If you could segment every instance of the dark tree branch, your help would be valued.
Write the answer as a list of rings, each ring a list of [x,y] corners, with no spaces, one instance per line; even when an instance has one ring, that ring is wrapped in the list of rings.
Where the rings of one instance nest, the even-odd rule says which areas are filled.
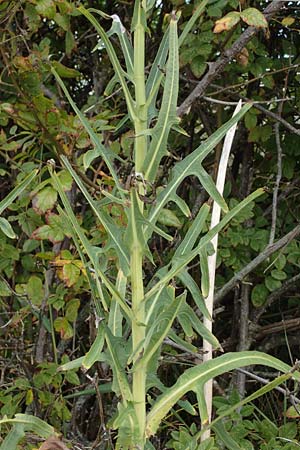
[[[256,324],[258,323],[260,318],[268,308],[284,294],[288,292],[289,291],[298,289],[297,288],[297,283],[300,279],[300,273],[299,273],[282,284],[282,286],[278,289],[272,292],[267,299],[264,305],[259,308],[257,308],[253,311],[251,319],[252,323]]]
[[[298,235],[300,234],[300,223],[291,231],[272,245],[268,245],[262,252],[247,265],[232,277],[215,295],[214,303],[215,305],[219,304],[224,297],[231,291],[236,284],[240,282],[260,264],[263,262],[274,253],[286,245]]]
[[[209,64],[209,68],[208,71],[190,94],[178,108],[177,113],[179,117],[181,117],[188,112],[194,101],[203,95],[208,86],[215,80],[225,67],[245,46],[252,38],[252,37],[258,33],[259,29],[254,27],[248,27],[229,49],[225,50],[218,60]],[[262,12],[268,20],[281,9],[285,2],[280,0],[273,0],[272,3]]]

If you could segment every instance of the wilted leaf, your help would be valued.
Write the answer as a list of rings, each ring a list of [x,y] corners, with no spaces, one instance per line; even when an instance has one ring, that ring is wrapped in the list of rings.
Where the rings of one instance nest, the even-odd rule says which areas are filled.
[[[295,406],[291,406],[286,410],[285,415],[285,416],[289,418],[294,419],[300,418],[300,414],[298,409],[295,408]]]
[[[63,267],[62,272],[62,278],[63,280],[66,284],[69,287],[75,284],[77,281],[80,275],[80,270],[76,265],[71,262],[69,264],[65,264]]]
[[[68,233],[68,230],[66,230],[66,225],[61,216],[54,214],[49,213],[46,218],[47,224],[42,226],[38,228],[32,233],[31,238],[38,240],[49,240],[53,243],[61,242]]]
[[[229,13],[222,18],[218,20],[215,22],[215,26],[213,32],[216,33],[220,33],[224,31],[227,31],[233,28],[240,20],[240,13],[234,11]]]
[[[247,66],[248,65],[249,57],[249,53],[246,47],[244,47],[241,51],[236,57],[237,60],[239,64],[243,66]]]
[[[253,26],[257,28],[266,28],[268,27],[268,23],[266,19],[262,13],[257,9],[255,8],[248,8],[244,10],[240,13],[240,18],[250,26]]]

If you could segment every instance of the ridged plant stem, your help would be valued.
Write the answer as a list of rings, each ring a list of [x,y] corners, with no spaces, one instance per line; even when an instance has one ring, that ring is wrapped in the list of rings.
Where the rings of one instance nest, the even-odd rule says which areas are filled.
[[[137,0],[136,9],[136,21],[134,25],[134,73],[135,95],[135,145],[134,149],[135,169],[136,174],[142,173],[144,161],[147,149],[147,137],[145,133],[147,126],[147,112],[146,108],[145,75],[145,13],[141,6],[141,2]],[[132,299],[132,310],[136,321],[132,324],[132,336],[133,352],[136,352],[134,362],[139,358],[139,349],[145,338],[145,310],[143,302],[144,295],[143,276],[143,250],[139,245],[138,241],[134,239],[134,243],[131,249],[131,277]],[[133,374],[133,385],[132,387],[135,410],[139,426],[139,440],[136,444],[139,449],[143,450],[145,442],[146,402],[146,367],[141,366]],[[144,194],[145,185],[139,181],[138,188],[140,194]],[[140,200],[139,205],[140,210],[143,214],[143,204]],[[142,225],[136,224],[137,227]]]

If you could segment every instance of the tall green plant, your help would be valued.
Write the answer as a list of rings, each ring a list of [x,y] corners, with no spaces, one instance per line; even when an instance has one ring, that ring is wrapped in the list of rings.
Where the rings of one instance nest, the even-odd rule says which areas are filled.
[[[290,368],[278,360],[260,352],[230,353],[185,371],[173,386],[166,389],[157,377],[161,348],[165,339],[179,339],[172,327],[176,319],[187,335],[192,329],[217,348],[219,344],[215,336],[205,328],[186,300],[186,292],[176,295],[174,280],[179,280],[190,292],[197,306],[205,317],[209,317],[204,298],[209,286],[207,266],[207,250],[211,240],[243,208],[263,193],[262,189],[257,190],[230,211],[211,178],[202,165],[204,159],[222,139],[231,127],[239,121],[252,105],[247,105],[183,160],[175,164],[165,186],[160,186],[158,195],[151,203],[145,202],[145,196],[152,193],[152,184],[158,180],[158,173],[162,160],[168,153],[167,145],[170,131],[179,127],[176,114],[179,80],[179,46],[205,7],[206,1],[200,5],[178,40],[178,17],[175,12],[170,14],[169,25],[147,80],[145,73],[145,36],[147,32],[147,17],[154,3],[150,0],[136,0],[132,23],[133,47],[125,35],[126,31],[115,14],[111,19],[124,53],[125,68],[121,65],[110,39],[93,14],[99,12],[80,7],[79,11],[94,25],[109,56],[115,72],[115,78],[122,87],[134,133],[134,168],[126,187],[119,178],[115,168],[112,153],[100,143],[88,120],[74,103],[66,87],[53,67],[52,72],[90,137],[96,149],[95,155],[101,156],[109,169],[115,184],[113,192],[103,192],[105,198],[99,202],[92,197],[66,157],[62,157],[62,161],[107,233],[108,239],[105,248],[94,247],[87,239],[78,222],[53,166],[49,164],[50,173],[61,199],[65,219],[79,254],[86,268],[97,313],[103,319],[98,328],[98,335],[89,352],[82,358],[62,366],[61,370],[82,366],[87,369],[96,361],[105,361],[110,365],[113,375],[112,387],[119,400],[117,412],[110,426],[118,430],[116,449],[152,448],[149,440],[176,402],[189,391],[196,392],[201,419],[208,417],[203,399],[203,385],[211,378],[238,367],[254,364],[263,364],[285,372]],[[224,213],[222,220],[208,232],[203,232],[210,208],[207,204],[202,207],[170,261],[156,272],[149,283],[144,280],[144,266],[146,258],[153,263],[149,242],[154,233],[172,241],[171,236],[157,226],[160,215],[170,202],[174,202],[186,216],[190,217],[189,207],[177,193],[180,184],[191,175],[195,176]],[[102,207],[110,203],[122,204],[127,216],[127,227],[119,226]],[[202,274],[202,293],[188,272],[188,266],[196,258],[200,258]],[[103,258],[112,248],[115,253],[115,283],[107,272],[107,266]],[[148,414],[146,409],[147,393],[153,385],[162,391],[162,395],[151,402]],[[160,110],[156,110],[156,97],[163,88]],[[1,445],[1,450],[9,450]]]

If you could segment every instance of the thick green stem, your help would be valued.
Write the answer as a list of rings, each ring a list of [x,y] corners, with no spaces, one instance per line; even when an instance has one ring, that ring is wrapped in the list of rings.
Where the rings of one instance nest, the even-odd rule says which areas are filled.
[[[145,28],[143,22],[143,18],[144,12],[139,4],[138,8],[137,21],[134,31],[134,72],[136,116],[135,123],[135,168],[136,172],[141,172],[142,170],[147,148],[147,138],[145,134],[147,127],[146,93],[145,88]]]
[[[147,112],[146,103],[145,80],[145,13],[141,6],[141,2],[138,2],[137,9],[136,22],[134,28],[134,73],[135,95],[135,146],[134,152],[135,166],[135,172],[142,173],[147,147],[147,137],[145,132],[147,128]],[[136,352],[134,362],[139,358],[139,350],[145,338],[145,310],[143,302],[144,293],[143,278],[143,251],[140,247],[137,240],[132,247],[131,252],[131,276],[132,298],[132,311],[136,320],[132,327],[132,334],[133,352]],[[132,388],[136,414],[139,425],[139,440],[136,444],[143,450],[145,442],[146,404],[146,367],[139,367],[133,374],[133,384]],[[144,195],[144,187],[143,183],[139,183],[139,193]],[[139,202],[140,211],[143,213],[143,203]],[[139,223],[135,226],[141,226]]]
[[[131,261],[131,273],[132,278],[131,282],[132,292],[132,310],[136,321],[132,327],[132,338],[134,351],[139,348],[145,337],[145,326],[143,325],[145,316],[145,310],[143,300],[144,294],[142,265],[142,255],[139,248],[137,248],[132,250]],[[146,367],[141,367],[133,373],[133,396],[137,418],[139,423],[140,435],[140,442],[137,442],[140,446],[144,444],[145,425],[146,417],[146,406],[145,402],[146,390]],[[135,362],[139,357],[139,351],[135,356]]]

